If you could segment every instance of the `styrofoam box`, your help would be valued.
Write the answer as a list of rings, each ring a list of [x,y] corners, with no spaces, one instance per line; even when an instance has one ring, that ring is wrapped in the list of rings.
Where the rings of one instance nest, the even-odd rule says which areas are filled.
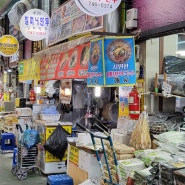
[[[66,164],[65,166],[65,162],[60,162],[62,161],[58,162],[47,162],[47,163],[43,161],[39,160],[37,160],[37,165],[41,170],[44,174],[48,174],[61,173],[66,173],[67,169]]]
[[[21,117],[27,116],[31,116],[32,115],[32,111],[31,108],[16,108],[16,112],[17,116],[21,116],[19,117],[23,116]]]
[[[92,144],[92,142],[91,137],[89,133],[78,133],[78,139],[76,145],[78,146],[82,146]]]
[[[138,9],[137,8],[133,8],[126,11],[126,20],[137,19],[138,17]]]
[[[40,118],[41,120],[50,121],[58,121],[60,118],[60,114],[40,114]]]
[[[126,28],[129,29],[136,28],[137,26],[137,20],[127,20],[126,23]]]
[[[98,161],[96,157],[96,154],[89,153],[83,150],[79,150],[79,156],[78,167],[86,171],[87,173],[88,171],[88,178],[94,177],[98,177],[101,176],[101,172],[100,167]],[[102,158],[102,163],[104,163],[104,161]],[[103,156],[104,155],[100,156],[103,157]]]
[[[114,133],[113,136],[113,142],[116,143],[124,144],[129,145],[130,140],[130,136],[129,135],[125,135],[117,133]]]

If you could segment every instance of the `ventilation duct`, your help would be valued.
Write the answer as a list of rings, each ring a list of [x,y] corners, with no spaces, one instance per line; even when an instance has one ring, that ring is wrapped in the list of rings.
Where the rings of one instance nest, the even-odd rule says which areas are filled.
[[[16,29],[20,31],[20,20],[23,14],[27,11],[33,8],[33,5],[31,1],[29,0],[22,0],[14,4],[10,11],[9,10],[8,17],[10,22]]]

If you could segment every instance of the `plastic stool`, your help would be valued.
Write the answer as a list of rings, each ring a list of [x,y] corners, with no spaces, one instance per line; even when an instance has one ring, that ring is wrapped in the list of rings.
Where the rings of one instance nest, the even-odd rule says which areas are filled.
[[[70,175],[64,174],[58,174],[54,175],[49,175],[47,178],[47,185],[73,185],[73,181],[72,177],[68,176]]]
[[[13,151],[16,146],[15,145],[15,137],[13,133],[2,133],[1,136],[1,150],[3,154],[3,151],[8,150],[12,150]],[[7,142],[8,141],[10,142]]]

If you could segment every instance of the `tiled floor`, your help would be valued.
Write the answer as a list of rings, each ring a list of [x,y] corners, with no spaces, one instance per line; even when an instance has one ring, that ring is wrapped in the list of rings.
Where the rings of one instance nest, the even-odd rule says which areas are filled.
[[[12,161],[13,153],[7,153],[1,154],[0,152],[0,185],[46,185],[47,183],[47,177],[43,175],[42,175],[38,172],[37,172],[30,170],[27,174],[27,178],[25,180],[21,180],[21,181],[17,179],[17,176],[13,175],[11,171],[12,167]]]

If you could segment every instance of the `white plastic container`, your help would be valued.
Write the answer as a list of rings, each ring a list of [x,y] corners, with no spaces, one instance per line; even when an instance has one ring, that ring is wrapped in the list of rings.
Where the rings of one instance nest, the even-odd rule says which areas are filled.
[[[17,108],[15,109],[16,111],[17,116],[21,117],[25,117],[33,115],[32,114],[32,109],[30,108]]]
[[[41,120],[50,121],[58,121],[60,118],[60,114],[40,114],[40,118]]]

